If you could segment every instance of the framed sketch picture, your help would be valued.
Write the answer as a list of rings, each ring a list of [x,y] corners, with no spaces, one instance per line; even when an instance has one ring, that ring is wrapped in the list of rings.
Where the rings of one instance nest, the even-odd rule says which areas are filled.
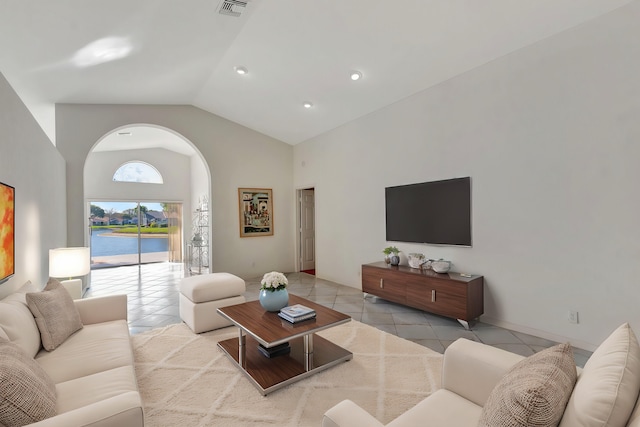
[[[240,237],[246,237],[269,236],[273,235],[273,222],[272,189],[250,188],[238,188],[239,206]]]

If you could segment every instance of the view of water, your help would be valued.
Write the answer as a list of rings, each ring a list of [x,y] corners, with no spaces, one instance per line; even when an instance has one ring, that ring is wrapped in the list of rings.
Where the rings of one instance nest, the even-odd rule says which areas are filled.
[[[124,254],[138,254],[138,243],[137,234],[130,237],[114,236],[105,235],[105,233],[110,233],[110,230],[101,229],[92,231],[91,242],[91,254],[96,257],[101,256],[108,256]],[[168,239],[164,237],[160,238],[145,237],[141,239],[141,252],[144,253],[168,251]]]

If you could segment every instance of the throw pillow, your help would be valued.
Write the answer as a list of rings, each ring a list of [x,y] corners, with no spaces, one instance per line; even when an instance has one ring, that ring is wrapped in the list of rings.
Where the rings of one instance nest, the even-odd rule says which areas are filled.
[[[30,357],[34,357],[41,348],[41,339],[37,324],[31,311],[25,301],[9,300],[7,298],[12,297],[25,297],[25,295],[19,295],[13,294],[0,302],[0,326],[10,341],[19,345]]]
[[[35,318],[41,337],[43,347],[48,351],[52,351],[65,341],[69,336],[83,327],[80,316],[71,297],[66,289],[55,279],[50,279],[43,291],[34,293],[27,293],[26,296],[28,306]]]
[[[520,361],[510,369],[491,392],[481,414],[479,426],[484,427],[506,426],[519,427],[557,426],[560,421],[576,381],[577,373],[572,349],[569,343],[557,345],[539,352]]]
[[[0,400],[0,425],[8,427],[21,426],[37,422],[56,415],[56,391],[55,384],[42,368],[17,345],[8,341],[0,340]]]
[[[28,306],[26,300],[26,293],[39,291],[38,287],[28,281],[17,290],[0,301],[0,328],[2,328],[7,336],[9,341],[19,345],[29,356],[34,357],[42,347],[40,334],[33,315]]]
[[[617,328],[594,352],[585,365],[580,375],[560,425],[562,427],[570,427],[578,425],[582,427],[621,427],[626,426],[638,398],[640,387],[640,347],[636,337],[629,324],[625,323]]]

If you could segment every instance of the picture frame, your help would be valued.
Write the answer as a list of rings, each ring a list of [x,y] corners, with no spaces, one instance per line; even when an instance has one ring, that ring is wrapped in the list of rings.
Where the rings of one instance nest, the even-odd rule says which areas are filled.
[[[248,237],[271,236],[274,234],[273,218],[273,200],[272,189],[260,188],[238,188],[240,237]]]
[[[7,184],[0,182],[0,284],[6,281],[15,274],[15,188]]]

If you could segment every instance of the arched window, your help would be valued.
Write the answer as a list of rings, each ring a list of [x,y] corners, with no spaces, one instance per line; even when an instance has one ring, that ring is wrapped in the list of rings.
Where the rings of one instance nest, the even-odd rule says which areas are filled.
[[[149,164],[141,161],[131,161],[123,164],[117,169],[113,176],[113,181],[118,182],[129,182],[144,183],[163,184],[163,178],[156,168]]]

